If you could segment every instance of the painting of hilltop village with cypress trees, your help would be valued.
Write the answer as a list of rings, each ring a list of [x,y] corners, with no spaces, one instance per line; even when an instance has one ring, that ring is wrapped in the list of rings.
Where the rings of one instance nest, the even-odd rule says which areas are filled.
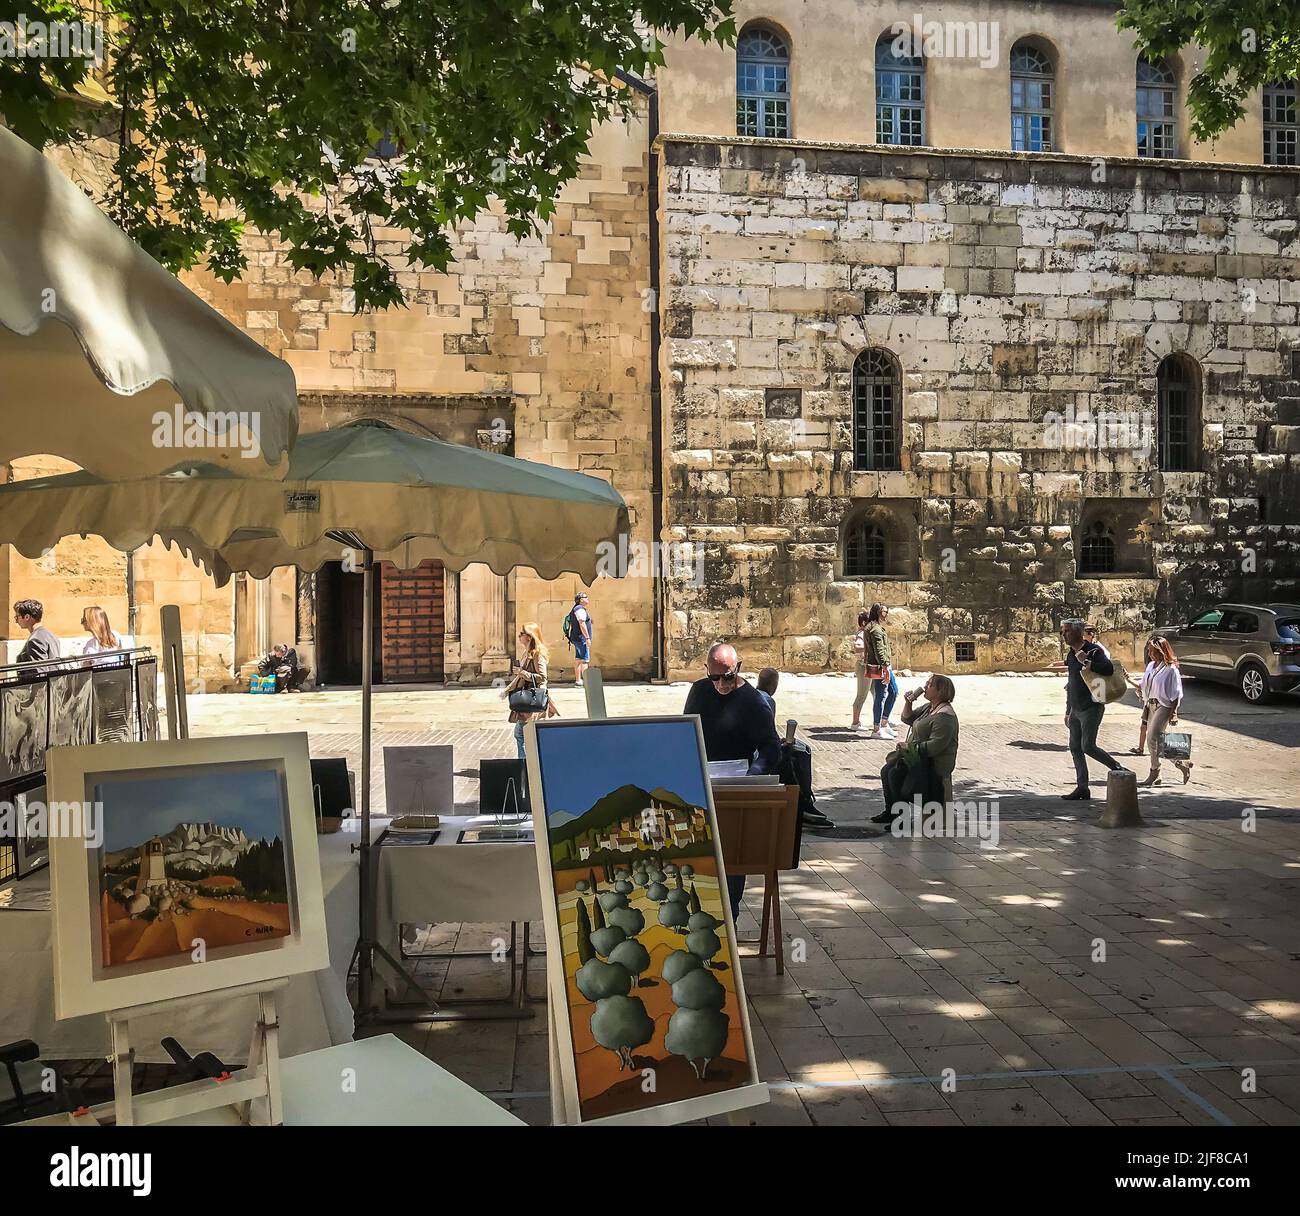
[[[537,742],[545,810],[545,843],[538,815],[539,847],[547,849],[560,933],[568,1015],[568,1037],[574,1063],[582,1120],[597,1119],[745,1086],[753,1080],[741,1011],[736,949],[727,928],[716,846],[696,725],[690,718],[656,720],[605,720],[537,730]]]

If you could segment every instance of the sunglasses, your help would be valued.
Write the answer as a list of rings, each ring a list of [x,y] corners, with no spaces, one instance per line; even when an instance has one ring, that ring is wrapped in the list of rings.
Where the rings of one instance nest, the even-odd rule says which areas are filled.
[[[727,680],[733,680],[737,678],[739,673],[738,669],[720,674],[706,673],[709,680],[715,683]]]

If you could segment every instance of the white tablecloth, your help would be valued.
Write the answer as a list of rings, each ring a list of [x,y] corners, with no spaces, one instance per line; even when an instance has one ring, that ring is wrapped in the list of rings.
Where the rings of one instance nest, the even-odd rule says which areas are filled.
[[[442,816],[438,838],[432,846],[384,846],[374,850],[378,867],[377,923],[382,937],[397,924],[541,922],[541,905],[535,846],[532,842],[457,844],[461,831],[493,823],[490,817]],[[387,826],[388,820],[377,819],[372,823],[375,837]]]
[[[105,1058],[111,1050],[107,1020],[100,1014],[55,1021],[52,955],[52,914],[47,911],[0,911],[0,1042],[32,1038],[48,1060]],[[331,965],[328,970],[294,976],[277,999],[282,1055],[296,1055],[352,1041],[353,1020],[346,989],[347,969],[356,940],[359,874],[355,856],[348,854],[347,840],[337,837],[319,837]],[[257,1010],[255,996],[231,1000],[218,997],[211,1003],[131,1022],[131,1035],[140,1062],[169,1062],[169,1057],[158,1044],[161,1037],[174,1036],[189,1052],[210,1051],[227,1063],[245,1063]],[[24,891],[49,887],[49,872],[47,868],[21,880]]]

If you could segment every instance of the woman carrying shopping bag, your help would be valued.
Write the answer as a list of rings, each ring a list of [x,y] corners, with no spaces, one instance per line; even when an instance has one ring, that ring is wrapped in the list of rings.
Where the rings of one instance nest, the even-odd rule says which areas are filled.
[[[1183,693],[1183,686],[1178,663],[1169,641],[1160,634],[1149,639],[1145,649],[1147,664],[1140,681],[1136,682],[1143,704],[1147,722],[1146,743],[1150,758],[1150,772],[1140,785],[1147,787],[1160,785],[1160,765],[1168,727],[1178,723],[1178,713]],[[1189,759],[1175,759],[1174,764],[1182,774],[1184,785],[1189,781],[1193,764]]]

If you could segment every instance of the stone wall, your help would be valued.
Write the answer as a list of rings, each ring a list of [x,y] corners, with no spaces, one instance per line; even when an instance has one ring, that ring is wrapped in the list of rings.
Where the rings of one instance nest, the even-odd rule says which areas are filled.
[[[1153,626],[1176,623],[1214,597],[1296,598],[1300,566],[1300,209],[1298,172],[1107,161],[1104,182],[1084,158],[867,152],[846,146],[663,137],[665,427],[670,466],[667,518],[672,537],[704,548],[704,584],[668,583],[670,668],[685,672],[714,638],[737,639],[747,665],[810,671],[848,666],[856,612],[876,600],[891,605],[902,664],[952,671],[1031,668],[1058,656],[1057,623],[1068,612],[1091,617],[1124,654]],[[1154,427],[1157,364],[1179,350],[1195,357],[1203,377],[1201,472],[1160,472],[1153,452],[1126,442],[1065,440],[1052,415],[1112,413]],[[854,471],[851,366],[866,347],[886,348],[902,368],[902,451],[899,471]],[[861,510],[879,515],[905,568],[876,581],[843,577],[843,527]],[[1127,575],[1080,579],[1076,558],[1079,527],[1097,517],[1115,523]],[[975,662],[956,663],[956,642],[975,642]]]

